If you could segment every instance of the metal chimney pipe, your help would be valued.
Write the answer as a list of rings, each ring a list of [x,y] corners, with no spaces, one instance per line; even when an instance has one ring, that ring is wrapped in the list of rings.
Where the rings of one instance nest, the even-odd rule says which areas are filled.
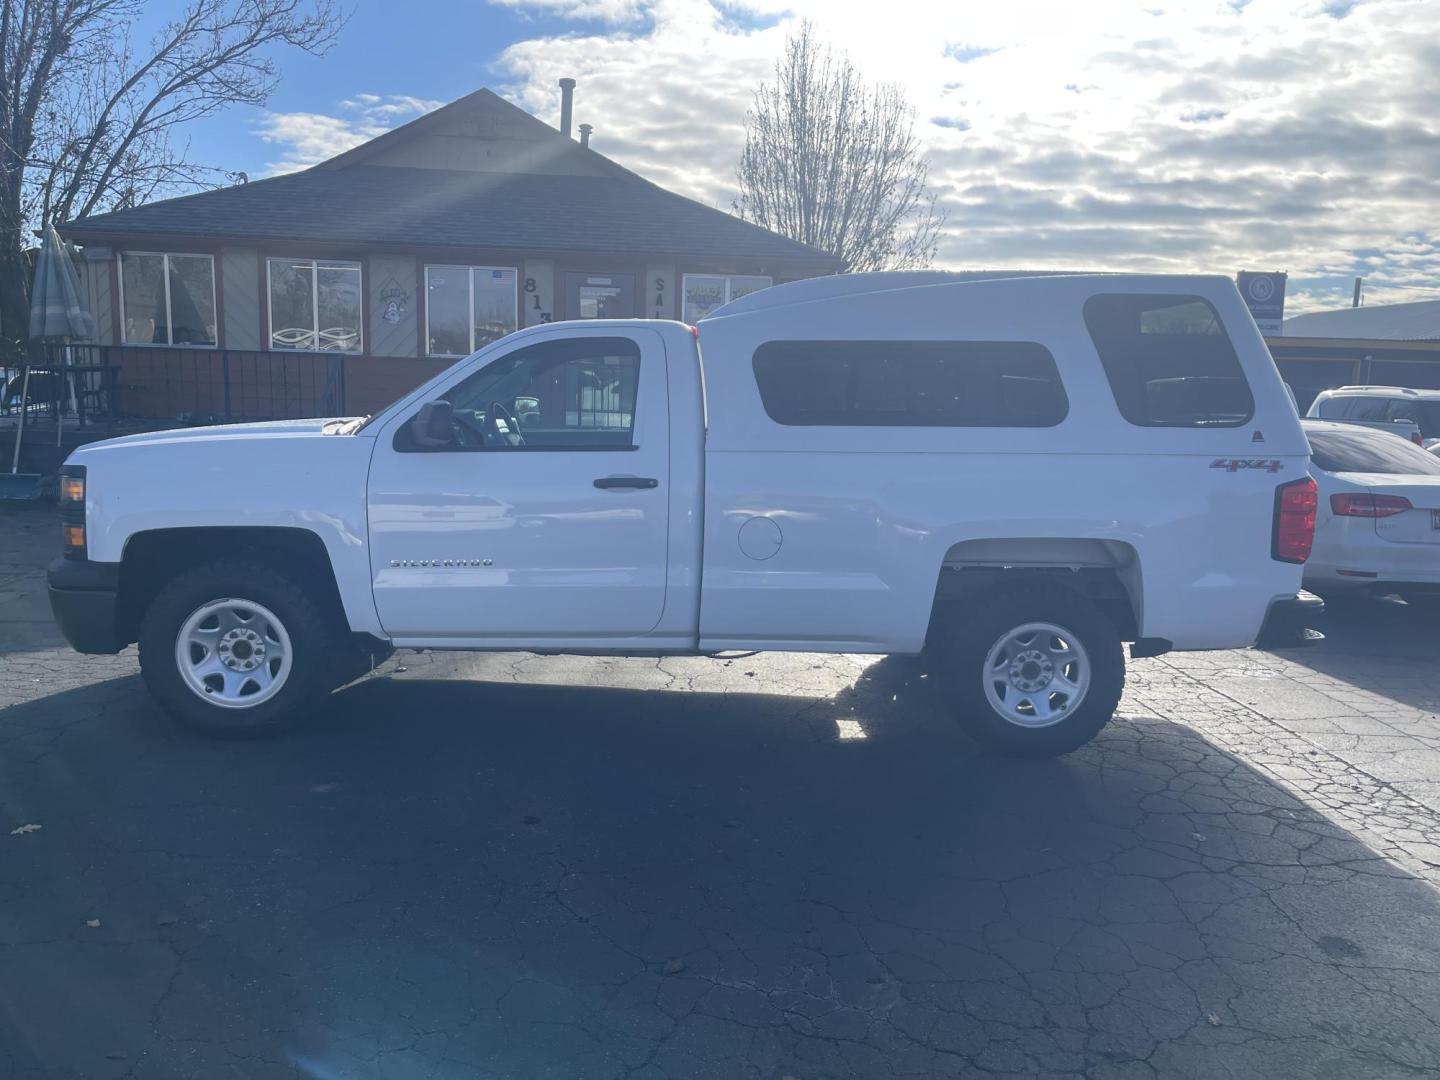
[[[593,131],[593,125],[586,123],[581,123],[578,127],[580,135],[580,145],[584,148],[588,148],[592,131]]]
[[[559,79],[559,85],[561,89],[561,112],[560,127],[562,135],[567,138],[571,137],[572,129],[573,99],[576,82],[574,78],[565,77]]]

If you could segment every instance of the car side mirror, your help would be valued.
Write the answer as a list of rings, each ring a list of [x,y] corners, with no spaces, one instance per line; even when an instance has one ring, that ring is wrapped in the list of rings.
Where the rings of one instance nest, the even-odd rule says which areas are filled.
[[[448,401],[441,399],[425,403],[409,422],[410,433],[414,445],[421,449],[446,449],[455,446],[455,435],[453,427],[453,405]]]

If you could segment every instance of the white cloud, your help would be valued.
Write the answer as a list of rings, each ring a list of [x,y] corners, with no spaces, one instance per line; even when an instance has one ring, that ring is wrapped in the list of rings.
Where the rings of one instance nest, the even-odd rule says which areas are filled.
[[[873,0],[540,0],[548,18],[571,19],[564,33],[532,38],[507,48],[498,64],[519,103],[553,123],[560,75],[577,77],[576,120],[595,124],[594,147],[657,182],[722,208],[730,205],[746,110],[755,84],[767,76],[787,33],[806,16],[873,79],[899,82],[916,106],[933,164],[932,180],[951,216],[938,261],[945,266],[1082,266],[1163,271],[1289,269],[1295,309],[1348,303],[1351,275],[1365,275],[1371,299],[1440,296],[1411,289],[1440,281],[1440,50],[1440,5],[1428,0],[1175,0],[1146,10],[1128,0],[986,4],[888,0],[879,19]]]
[[[265,112],[257,126],[257,131],[263,141],[279,148],[282,155],[279,160],[267,162],[267,175],[276,175],[308,167],[350,149],[383,133],[391,128],[441,106],[443,102],[402,95],[383,96],[369,93],[359,93],[339,103],[339,115],[302,112]]]
[[[513,8],[526,15],[542,13],[547,16],[576,20],[593,20],[611,24],[634,21],[641,18],[646,5],[644,0],[491,0],[498,6]]]

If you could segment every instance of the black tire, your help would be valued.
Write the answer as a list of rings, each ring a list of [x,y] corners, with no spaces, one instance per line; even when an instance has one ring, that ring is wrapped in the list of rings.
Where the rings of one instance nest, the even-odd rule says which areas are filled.
[[[1010,757],[1047,758],[1069,753],[1093,739],[1113,716],[1124,687],[1125,663],[1120,637],[1113,623],[1099,607],[1065,587],[1033,581],[965,597],[956,608],[937,617],[925,655],[934,683],[969,735],[987,749]],[[1007,633],[1031,623],[1052,624],[1077,639],[1090,663],[1089,684],[1078,704],[1047,726],[1023,726],[999,712],[986,695],[986,657]],[[1049,699],[1064,703],[1064,697]]]
[[[256,737],[275,733],[303,722],[341,680],[351,657],[336,619],[327,615],[302,582],[264,564],[242,559],[223,559],[182,571],[155,595],[143,618],[139,638],[139,658],[143,677],[153,697],[172,718],[184,726],[205,735],[226,738]],[[281,622],[290,642],[290,668],[275,695],[254,705],[231,708],[209,703],[190,687],[182,673],[176,655],[177,637],[192,613],[213,602],[232,597],[265,606]]]

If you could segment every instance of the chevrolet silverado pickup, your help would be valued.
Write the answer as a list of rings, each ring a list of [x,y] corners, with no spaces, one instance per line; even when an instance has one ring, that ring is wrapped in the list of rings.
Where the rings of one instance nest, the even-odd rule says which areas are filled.
[[[81,446],[62,468],[65,551],[48,573],[54,614],[75,649],[110,654],[138,641],[142,675],[157,701],[178,720],[211,734],[252,735],[293,723],[396,647],[658,656],[743,649],[924,655],[938,690],[975,738],[1004,754],[1061,754],[1093,738],[1117,708],[1130,655],[1240,647],[1290,636],[1306,619],[1299,590],[1317,508],[1305,437],[1263,340],[1229,279],[1204,276],[919,273],[840,276],[782,285],[738,299],[694,326],[655,320],[583,321],[536,326],[498,340],[374,415],[157,431]]]

